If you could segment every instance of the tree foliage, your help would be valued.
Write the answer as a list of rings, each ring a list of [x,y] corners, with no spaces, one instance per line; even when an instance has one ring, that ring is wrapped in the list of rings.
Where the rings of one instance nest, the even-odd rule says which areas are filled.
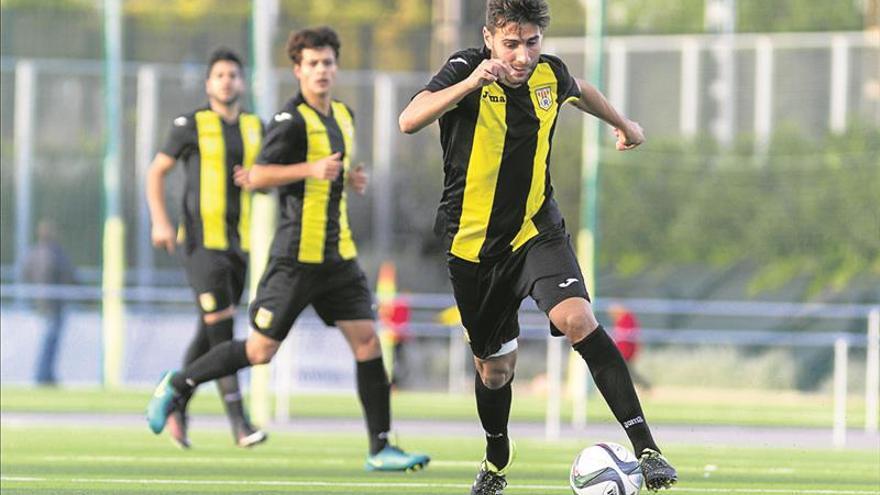
[[[811,277],[810,294],[825,290],[840,291],[857,276],[868,274],[880,278],[880,129],[856,125],[844,135],[832,135],[818,141],[802,136],[795,127],[778,130],[765,158],[755,156],[747,139],[731,150],[719,149],[708,140],[654,142],[638,153],[605,153],[600,194],[601,237],[600,267],[623,274],[634,274],[651,267],[698,263],[720,268],[742,263],[758,267],[748,289],[754,294],[779,288],[793,279],[805,275]]]

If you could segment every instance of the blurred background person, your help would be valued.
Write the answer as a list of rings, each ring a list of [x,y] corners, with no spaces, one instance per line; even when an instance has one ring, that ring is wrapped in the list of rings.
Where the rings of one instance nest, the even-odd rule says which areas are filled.
[[[635,358],[639,353],[641,345],[640,325],[638,320],[634,314],[625,306],[621,304],[613,304],[609,309],[609,314],[613,322],[613,328],[612,337],[626,362],[632,379],[635,385],[646,391],[651,390],[651,383],[635,369],[634,364]]]
[[[231,49],[221,47],[214,50],[209,59],[205,76],[205,92],[208,102],[195,110],[175,118],[164,147],[157,153],[149,171],[146,192],[152,224],[152,242],[155,247],[163,248],[173,255],[176,244],[181,244],[183,265],[196,299],[199,316],[198,326],[184,356],[183,365],[187,366],[216,346],[233,339],[235,312],[245,287],[250,241],[250,216],[251,192],[243,190],[233,182],[234,168],[250,168],[260,148],[263,134],[262,123],[256,115],[243,111],[241,101],[246,89],[241,57]],[[240,447],[251,447],[266,440],[267,435],[253,425],[245,412],[238,377],[234,373],[216,380],[232,430],[234,441]],[[164,181],[179,160],[185,163],[186,177],[182,219],[179,231],[173,226],[165,204]],[[191,447],[187,432],[188,419],[181,413],[169,418],[171,439],[181,448]]]
[[[75,270],[63,248],[58,241],[56,226],[52,220],[44,219],[39,222],[37,229],[37,242],[28,254],[23,266],[23,278],[26,283],[44,285],[67,285],[76,283]],[[58,349],[64,325],[65,311],[65,301],[42,291],[40,295],[34,299],[35,308],[44,321],[44,334],[37,362],[35,379],[38,384],[50,386],[57,384],[57,376],[55,371]]]

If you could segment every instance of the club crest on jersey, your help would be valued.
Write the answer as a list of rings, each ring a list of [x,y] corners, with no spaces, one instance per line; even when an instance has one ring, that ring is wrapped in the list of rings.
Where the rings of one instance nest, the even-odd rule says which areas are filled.
[[[539,107],[544,110],[548,110],[552,105],[552,88],[549,86],[546,86],[535,89],[535,94]]]
[[[257,312],[254,318],[254,322],[258,328],[262,329],[266,329],[270,328],[272,323],[273,317],[273,312],[264,307],[260,307]]]
[[[204,312],[209,313],[216,311],[217,307],[216,300],[214,296],[211,292],[206,292],[199,294],[198,298],[201,307]]]

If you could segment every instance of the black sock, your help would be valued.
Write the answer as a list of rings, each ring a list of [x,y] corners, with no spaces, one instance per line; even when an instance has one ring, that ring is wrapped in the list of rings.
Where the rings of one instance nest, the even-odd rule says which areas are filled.
[[[251,366],[247,358],[245,341],[239,340],[231,340],[212,347],[210,351],[199,358],[182,371],[174,375],[171,380],[171,384],[180,394],[185,396],[191,394],[193,389],[202,383],[232,374],[243,368]]]
[[[241,394],[237,374],[232,374],[215,380],[218,390],[223,402],[226,414],[229,419],[233,434],[236,435],[239,431],[243,431],[248,422],[244,411],[243,398]]]
[[[206,326],[200,314],[196,332],[187,349],[184,356],[183,367],[185,368],[210,349],[210,343],[206,331]]]
[[[487,441],[486,454],[486,459],[499,469],[504,469],[509,461],[510,448],[507,428],[512,400],[512,389],[511,385],[513,377],[502,387],[494,390],[486,387],[479,373],[475,373],[475,392],[478,414],[485,432]]]
[[[375,454],[383,449],[388,443],[387,439],[390,428],[390,385],[384,367],[382,357],[356,363],[357,384],[359,397],[363,408],[369,434],[370,448],[370,455]]]
[[[245,418],[243,403],[237,374],[234,373],[217,379],[216,382],[227,416],[230,420],[234,435],[244,426]],[[233,339],[234,333],[234,321],[231,317],[205,326],[206,338],[212,348]]]
[[[211,348],[222,343],[233,339],[234,333],[234,320],[231,318],[227,318],[211,324],[205,324],[205,333]]]
[[[579,342],[573,344],[573,348],[583,357],[591,372],[592,377],[618,422],[623,426],[633,446],[637,457],[646,447],[659,451],[646,422],[626,364],[614,342],[601,325],[596,330]]]

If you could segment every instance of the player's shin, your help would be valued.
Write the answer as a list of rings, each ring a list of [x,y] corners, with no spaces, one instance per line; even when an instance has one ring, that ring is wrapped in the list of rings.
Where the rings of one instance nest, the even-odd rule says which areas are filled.
[[[374,455],[383,449],[388,443],[387,439],[390,428],[390,386],[381,356],[374,359],[357,362],[357,383],[359,398],[363,408],[369,434],[370,446],[370,454]]]
[[[573,344],[573,348],[582,356],[589,368],[594,381],[608,404],[615,417],[624,428],[632,444],[637,456],[646,448],[660,451],[653,439],[649,428],[644,418],[641,406],[625,362],[614,342],[600,325],[596,330],[580,341]]]
[[[508,464],[510,456],[510,445],[508,435],[508,426],[509,416],[512,400],[512,384],[513,376],[501,387],[497,389],[490,389],[484,383],[479,373],[475,373],[475,392],[478,414],[485,432],[487,444],[486,451],[486,460],[502,471]]]
[[[210,351],[202,356],[185,369],[173,376],[170,383],[182,395],[188,394],[200,384],[235,373],[240,369],[247,367],[251,365],[247,357],[245,341],[237,340],[230,340],[213,347]]]

